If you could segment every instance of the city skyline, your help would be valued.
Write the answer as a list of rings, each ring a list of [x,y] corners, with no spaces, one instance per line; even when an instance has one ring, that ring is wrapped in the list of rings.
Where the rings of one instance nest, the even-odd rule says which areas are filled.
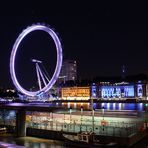
[[[13,86],[10,76],[9,67],[9,61],[11,50],[15,41],[18,36],[26,27],[39,22],[48,24],[55,28],[61,38],[63,47],[64,57],[66,59],[71,59],[77,61],[78,73],[78,78],[90,78],[98,76],[120,76],[121,74],[122,66],[125,65],[126,73],[129,75],[142,73],[146,73],[148,69],[148,66],[146,61],[148,52],[147,49],[147,44],[148,40],[147,33],[147,22],[145,19],[147,15],[144,8],[144,5],[134,3],[123,4],[120,2],[117,3],[109,2],[107,4],[103,3],[98,4],[85,2],[85,4],[80,3],[77,5],[76,3],[67,5],[63,2],[56,5],[52,2],[50,7],[46,6],[46,4],[30,4],[30,6],[21,8],[21,10],[18,4],[18,9],[12,11],[12,8],[8,8],[8,13],[4,15],[3,11],[1,9],[1,16],[0,14],[1,23],[0,36],[1,44],[0,46],[1,52],[0,56],[1,60],[0,65],[1,69],[0,81],[0,85],[5,86]],[[41,48],[35,49],[31,49],[33,47],[37,47],[37,46],[28,44],[26,40],[25,47],[32,50],[32,54],[36,50],[43,56],[49,52],[42,52]],[[40,40],[40,38],[37,34],[38,37],[35,37],[34,44],[39,39],[41,44],[46,43],[44,47],[45,49],[47,45],[50,45],[45,37],[45,43],[44,38]],[[28,53],[24,53],[25,56],[26,58]],[[24,76],[29,77],[24,72]],[[25,69],[25,65],[21,67]],[[28,78],[24,80],[30,80]],[[29,62],[29,55],[28,60]]]

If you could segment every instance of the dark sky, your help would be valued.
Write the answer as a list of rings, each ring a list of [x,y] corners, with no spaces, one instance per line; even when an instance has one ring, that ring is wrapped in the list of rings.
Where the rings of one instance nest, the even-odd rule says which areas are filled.
[[[121,69],[122,65],[125,65],[127,74],[138,74],[148,71],[147,54],[148,56],[148,16],[146,4],[140,2],[136,3],[135,1],[126,3],[119,1],[108,1],[98,2],[92,0],[90,1],[82,1],[78,3],[70,1],[66,3],[65,1],[57,2],[59,1],[45,1],[33,2],[32,0],[18,3],[11,2],[1,5],[0,14],[0,52],[1,50],[0,58],[1,62],[0,63],[1,70],[0,77],[0,86],[7,86],[5,87],[13,86],[10,76],[9,69],[9,59],[12,47],[19,33],[28,26],[34,23],[43,22],[52,26],[59,34],[62,41],[64,56],[67,59],[73,59],[77,61],[78,69],[78,77],[82,79],[98,76],[117,76],[121,74]],[[16,63],[21,67],[18,71],[24,71],[18,74],[21,80],[22,78],[24,82],[30,81],[31,74],[32,72],[27,71],[27,66],[22,64],[21,61],[28,60],[36,52],[43,57],[47,60],[47,54],[48,52],[43,50],[42,47],[46,50],[45,47],[49,50],[50,42],[48,42],[46,35],[40,32],[31,36],[27,36],[26,41],[23,41],[21,48],[18,60],[20,64]],[[26,54],[30,52],[30,56]]]

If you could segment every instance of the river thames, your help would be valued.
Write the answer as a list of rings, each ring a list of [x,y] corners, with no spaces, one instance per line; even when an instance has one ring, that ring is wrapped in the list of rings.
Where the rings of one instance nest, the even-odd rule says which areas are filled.
[[[39,138],[32,137],[28,137],[16,138],[17,137],[10,135],[12,136],[0,135],[0,141],[2,141],[6,143],[10,143],[26,147],[27,148],[67,148],[64,143],[63,141],[52,140]],[[102,109],[103,106],[106,111],[114,110],[115,111],[125,111],[130,113],[132,111],[136,111],[144,113],[147,109],[148,108],[147,104],[139,103],[98,103],[94,103],[94,108],[97,112],[97,109]],[[72,108],[79,111],[82,105],[83,107],[83,109],[86,110],[90,109],[90,103],[64,103],[61,105],[67,108]],[[137,148],[139,144],[140,145],[144,147],[143,148],[147,146],[148,145],[145,138],[138,143],[132,146],[132,148]],[[69,116],[68,114],[67,116]]]

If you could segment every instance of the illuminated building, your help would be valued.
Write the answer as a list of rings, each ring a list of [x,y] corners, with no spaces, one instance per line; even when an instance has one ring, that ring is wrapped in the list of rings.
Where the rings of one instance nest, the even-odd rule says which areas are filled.
[[[92,91],[91,96],[93,98],[99,98],[107,100],[109,99],[110,100],[115,99],[119,100],[118,99],[124,100],[125,99],[140,99],[144,100],[147,99],[146,89],[148,89],[146,84],[141,82],[141,81],[136,82],[138,83],[126,83],[128,82],[114,83],[112,84],[108,82],[102,82],[96,85],[94,83],[91,87],[91,93]]]
[[[68,81],[72,81],[70,80],[75,81],[77,78],[77,65],[76,61],[72,60],[64,60],[62,66],[60,76],[59,78],[63,78],[64,79],[59,81],[65,81],[63,82]]]
[[[61,95],[62,93],[62,99],[65,100],[86,100],[90,99],[90,87],[65,87],[67,88],[62,88]]]
[[[136,82],[138,83],[129,83],[125,82],[117,83],[113,83],[113,84],[109,82],[101,82],[98,84],[93,83],[91,86],[87,87],[65,87],[61,89],[61,96],[63,100],[87,100],[91,98],[95,99],[112,100],[120,100],[133,99],[146,100],[148,95],[147,96],[148,90],[148,86],[140,81]]]

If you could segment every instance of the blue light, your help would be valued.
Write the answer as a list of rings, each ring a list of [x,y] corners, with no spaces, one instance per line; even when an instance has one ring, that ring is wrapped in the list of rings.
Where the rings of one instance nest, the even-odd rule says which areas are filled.
[[[97,87],[94,85],[91,87],[91,95],[92,97],[96,97],[97,96]],[[94,84],[94,83],[93,83]]]
[[[130,86],[126,86],[124,90],[125,90],[124,94],[125,93],[127,97],[134,97],[134,86],[132,85]]]
[[[142,86],[143,85],[139,84],[137,86],[137,93],[138,97],[142,97],[143,95],[143,91]]]
[[[128,86],[102,86],[101,88],[101,92],[102,98],[104,98],[117,97],[118,98],[122,96],[123,97],[134,97],[134,86],[132,85]]]

